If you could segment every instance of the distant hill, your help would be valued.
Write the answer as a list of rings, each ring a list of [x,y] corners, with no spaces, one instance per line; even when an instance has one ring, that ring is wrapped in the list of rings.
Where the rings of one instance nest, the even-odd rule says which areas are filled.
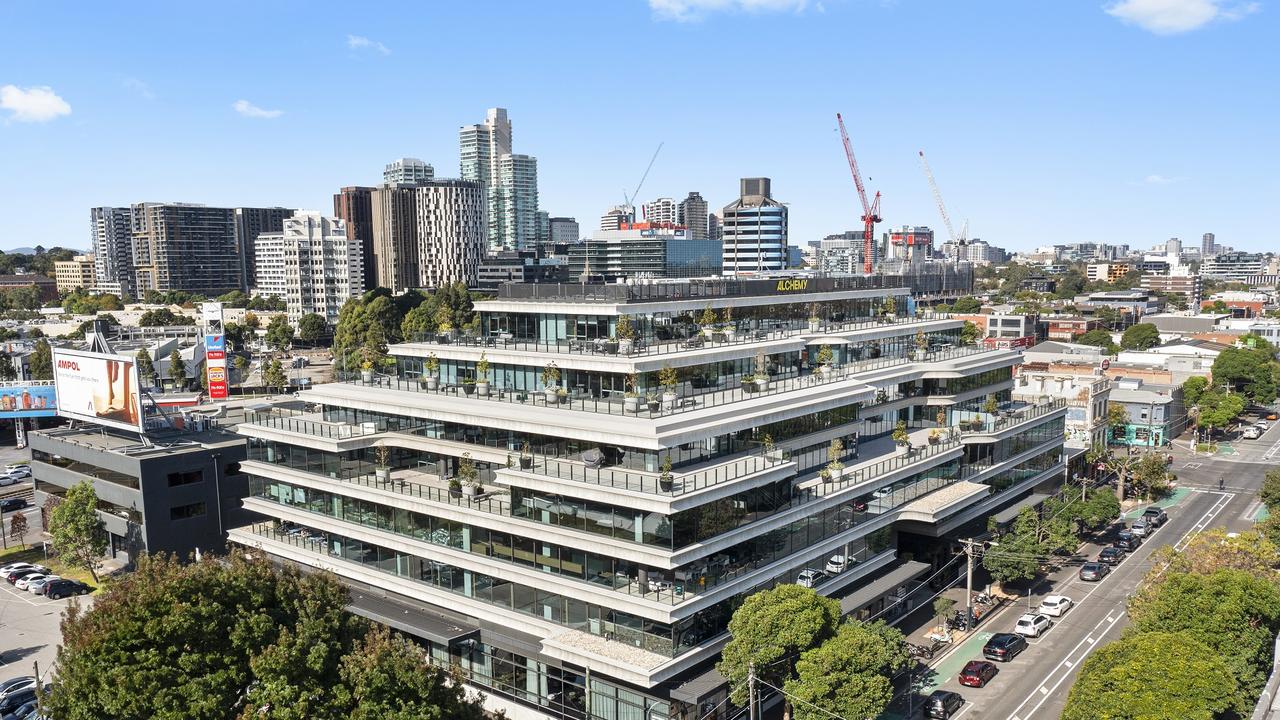
[[[18,247],[16,248],[0,250],[0,252],[7,254],[17,254],[34,255],[36,251],[34,247]],[[77,254],[86,254],[87,251],[83,251],[76,249],[71,249]]]

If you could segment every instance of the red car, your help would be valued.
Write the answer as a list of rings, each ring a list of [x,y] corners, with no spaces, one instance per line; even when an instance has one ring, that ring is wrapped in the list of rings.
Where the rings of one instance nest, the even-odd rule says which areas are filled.
[[[960,684],[970,687],[981,688],[997,674],[998,670],[997,666],[992,662],[980,660],[975,660],[968,663],[958,676]]]

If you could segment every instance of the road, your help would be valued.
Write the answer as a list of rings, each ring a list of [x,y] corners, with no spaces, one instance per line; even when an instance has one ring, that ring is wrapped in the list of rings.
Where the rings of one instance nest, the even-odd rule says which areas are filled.
[[[987,720],[1052,720],[1059,717],[1079,666],[1093,649],[1118,638],[1127,624],[1126,601],[1151,567],[1151,556],[1161,545],[1180,545],[1200,530],[1223,526],[1234,532],[1250,528],[1261,504],[1255,499],[1265,471],[1274,465],[1250,460],[1280,442],[1280,428],[1272,428],[1262,439],[1245,442],[1257,444],[1248,455],[1190,458],[1181,453],[1173,468],[1179,477],[1179,489],[1167,510],[1170,520],[1099,583],[1078,580],[1078,568],[1081,561],[1096,557],[1100,545],[1085,544],[1069,564],[1042,584],[1043,591],[1030,596],[1029,604],[1036,607],[1046,594],[1064,594],[1077,604],[1038,639],[1029,639],[1029,648],[1012,661],[998,664],[1000,671],[986,687],[980,689],[961,687],[955,677],[968,660],[981,659],[981,648],[993,632],[1011,632],[1019,615],[1029,606],[1026,600],[1006,607],[990,619],[978,633],[934,665],[937,675],[926,692],[936,687],[961,693],[967,702],[956,716]],[[1225,479],[1225,487],[1219,492],[1219,478]]]

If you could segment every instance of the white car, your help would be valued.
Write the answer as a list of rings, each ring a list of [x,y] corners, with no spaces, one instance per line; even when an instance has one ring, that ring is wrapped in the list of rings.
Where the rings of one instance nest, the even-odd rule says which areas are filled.
[[[0,487],[13,485],[19,483],[19,479],[13,476],[6,473],[7,474],[0,475]]]
[[[16,570],[30,569],[43,567],[32,563],[20,562],[13,563],[0,567],[0,577],[5,576]]]
[[[815,569],[807,568],[800,572],[797,577],[796,584],[808,588],[813,588],[826,579],[826,574]]]
[[[18,466],[7,468],[6,472],[10,477],[17,478],[27,478],[31,477],[31,470],[29,466],[23,465],[18,465]]]
[[[45,574],[31,574],[33,575],[28,575],[17,580],[14,584],[15,588],[19,590],[28,590],[31,581],[50,577]]]
[[[29,473],[30,466],[25,463],[10,463],[5,466],[4,471],[7,473],[13,472],[14,470],[21,469],[26,469]]]
[[[1029,613],[1021,616],[1018,620],[1015,626],[1014,633],[1027,637],[1038,637],[1046,630],[1050,627],[1052,622],[1049,617],[1041,614]]]
[[[848,567],[848,558],[844,555],[838,554],[830,557],[827,562],[825,568],[825,572],[832,575],[839,574],[845,571]]]
[[[51,581],[61,579],[60,576],[50,574],[48,575],[38,576],[34,579],[27,578],[27,591],[33,594],[41,595],[45,585]]]
[[[1254,426],[1249,426],[1244,429],[1241,436],[1245,439],[1259,439],[1264,432],[1261,428]]]
[[[1258,427],[1261,431],[1266,432],[1270,427],[1269,423],[1265,420],[1259,420],[1254,423],[1254,427]]]
[[[1060,617],[1068,611],[1073,605],[1073,601],[1068,597],[1060,595],[1051,595],[1044,598],[1038,609],[1038,613],[1045,616]]]

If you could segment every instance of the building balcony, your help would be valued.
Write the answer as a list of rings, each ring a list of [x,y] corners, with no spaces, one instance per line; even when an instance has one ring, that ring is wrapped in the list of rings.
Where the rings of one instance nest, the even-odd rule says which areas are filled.
[[[966,432],[965,436],[972,439],[989,436],[1001,436],[1009,431],[1056,413],[1065,414],[1069,402],[1062,398],[1049,398],[1045,396],[1044,401],[1036,403],[1024,400],[1003,401],[995,413],[958,409],[954,414],[953,420],[961,430]]]

